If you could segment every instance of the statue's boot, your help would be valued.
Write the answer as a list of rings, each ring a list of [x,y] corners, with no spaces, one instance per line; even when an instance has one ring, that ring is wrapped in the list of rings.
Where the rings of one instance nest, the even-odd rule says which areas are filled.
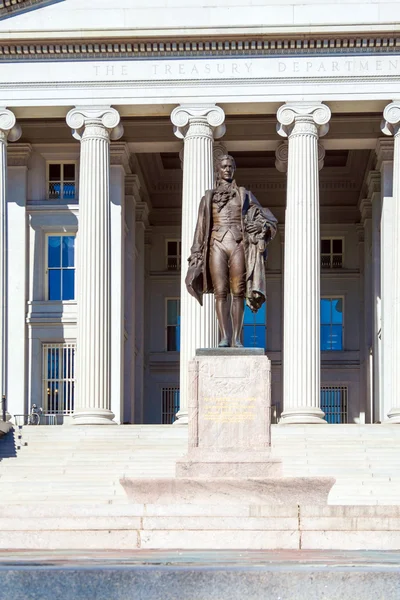
[[[244,298],[236,296],[232,296],[232,323],[233,331],[232,342],[232,346],[238,348],[242,348],[241,335],[243,325],[244,309]]]
[[[230,347],[229,334],[229,306],[227,298],[215,298],[215,305],[218,322],[221,335],[221,339],[218,346],[222,348]]]

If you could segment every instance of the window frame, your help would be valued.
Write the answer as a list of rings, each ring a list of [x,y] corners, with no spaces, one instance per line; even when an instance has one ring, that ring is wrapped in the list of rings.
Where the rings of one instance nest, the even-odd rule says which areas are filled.
[[[72,203],[78,201],[78,193],[79,189],[78,180],[78,164],[79,164],[77,160],[46,160],[46,200],[49,202],[58,202],[67,200]],[[69,165],[74,163],[75,167],[75,198],[71,198],[67,199],[64,198],[64,165]],[[50,172],[50,165],[60,165],[61,169],[60,186],[61,184],[60,197],[58,198],[49,198]]]
[[[178,274],[181,270],[182,262],[182,243],[181,238],[169,238],[165,239],[165,267],[168,272],[178,272]],[[178,244],[178,248],[179,252],[176,256],[177,260],[177,265],[178,265],[176,269],[170,269],[168,266],[168,260],[169,256],[175,256],[168,253],[168,243],[170,242],[175,242]]]
[[[45,296],[45,301],[52,302],[76,302],[76,244],[77,236],[76,231],[70,232],[66,231],[60,232],[53,231],[51,232],[45,232],[45,275],[44,279],[45,291],[44,298]],[[48,261],[49,258],[48,253],[48,241],[49,237],[75,237],[74,250],[74,267],[60,267],[61,273],[64,269],[67,270],[74,270],[74,298],[67,300],[59,299],[61,300],[53,300],[49,299],[49,270]]]
[[[320,295],[320,309],[321,307],[321,300],[325,299],[330,300],[342,300],[342,315],[343,315],[341,327],[342,327],[342,348],[338,349],[322,349],[322,338],[321,334],[322,326],[327,325],[322,323],[321,314],[321,309],[320,312],[320,352],[343,352],[345,348],[345,295]],[[333,325],[332,320],[329,325],[331,326]]]
[[[320,265],[321,270],[338,270],[338,267],[333,267],[333,256],[339,256],[340,254],[333,252],[333,240],[341,240],[342,244],[342,250],[341,255],[342,259],[342,264],[340,268],[343,268],[344,264],[345,248],[345,238],[342,236],[333,236],[325,235],[320,237],[320,255],[321,267]],[[327,253],[322,253],[321,246],[324,240],[330,240],[330,267],[322,267],[322,255],[327,256]]]
[[[168,327],[180,327],[180,323],[179,325],[168,325],[168,301],[174,300],[179,302],[179,319],[181,316],[181,298],[179,297],[174,296],[170,297],[165,297],[165,311],[164,316],[165,338],[165,351],[168,352],[180,352],[180,349],[174,350],[169,350],[168,347]]]

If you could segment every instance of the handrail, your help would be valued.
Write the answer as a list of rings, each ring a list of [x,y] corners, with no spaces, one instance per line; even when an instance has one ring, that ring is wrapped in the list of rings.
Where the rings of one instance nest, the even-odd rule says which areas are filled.
[[[5,423],[6,422],[7,404],[7,400],[5,395],[3,395],[1,400],[2,408],[2,419]]]

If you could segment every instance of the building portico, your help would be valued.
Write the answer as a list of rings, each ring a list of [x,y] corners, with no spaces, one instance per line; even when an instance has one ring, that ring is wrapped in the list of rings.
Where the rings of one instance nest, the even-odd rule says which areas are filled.
[[[215,42],[191,37],[181,41],[172,33],[162,40],[131,43],[119,37],[101,45],[89,37],[66,44],[61,38],[33,44],[24,29],[18,44],[3,30],[0,77],[1,105],[15,117],[23,135],[9,146],[8,167],[0,161],[3,181],[7,181],[8,290],[7,329],[16,326],[11,289],[26,308],[23,318],[19,307],[19,335],[1,346],[9,357],[23,356],[26,363],[21,377],[15,360],[7,360],[7,406],[11,414],[27,414],[35,403],[64,421],[80,423],[167,422],[179,407],[176,424],[187,423],[187,366],[197,347],[217,345],[218,333],[211,295],[201,309],[185,291],[186,265],[201,195],[214,184],[214,153],[226,150],[237,158],[237,179],[277,216],[280,226],[267,263],[267,308],[259,322],[247,321],[249,339],[261,340],[272,363],[272,401],[280,423],[325,423],[324,411],[331,422],[398,422],[397,381],[397,278],[400,268],[396,261],[398,172],[397,155],[398,98],[400,94],[400,56],[396,40],[378,34],[350,37],[340,30],[327,36],[264,32],[256,41],[236,39],[231,31]],[[26,256],[23,266],[13,238],[16,232]],[[34,12],[16,17],[28,23]],[[14,281],[18,269],[20,286]]]

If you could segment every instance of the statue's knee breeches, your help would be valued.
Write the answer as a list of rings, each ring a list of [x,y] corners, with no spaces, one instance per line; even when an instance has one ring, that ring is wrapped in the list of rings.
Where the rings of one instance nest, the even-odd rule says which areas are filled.
[[[215,298],[226,299],[229,292],[234,296],[244,298],[245,294],[245,256],[242,242],[237,242],[230,236],[226,236],[222,242],[214,239],[210,249],[210,254],[209,263]]]

